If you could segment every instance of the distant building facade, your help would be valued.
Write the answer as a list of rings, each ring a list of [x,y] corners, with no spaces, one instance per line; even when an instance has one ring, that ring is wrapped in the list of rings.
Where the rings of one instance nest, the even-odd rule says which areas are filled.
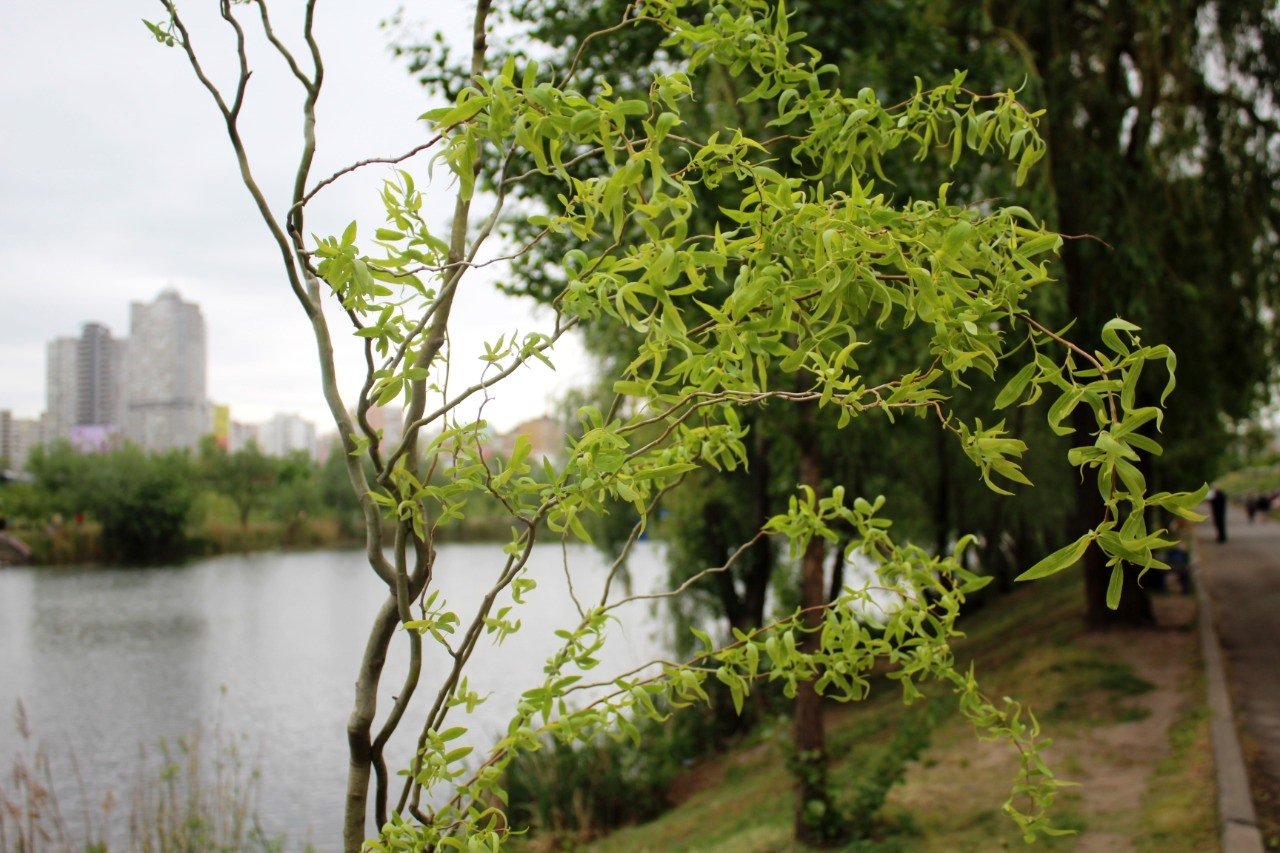
[[[47,357],[45,441],[68,440],[82,427],[98,427],[119,431],[123,418],[122,362],[125,343],[113,338],[107,326],[97,323],[85,323],[78,338],[59,338],[48,344]]]
[[[226,450],[233,453],[243,449],[250,444],[259,445],[259,425],[231,420],[228,425],[228,440]]]
[[[86,323],[83,328],[81,336],[77,342],[76,367],[76,426],[119,427],[123,421],[122,378],[122,365],[125,342],[114,339],[106,326],[96,323]]]
[[[316,427],[313,423],[293,414],[277,414],[258,428],[258,448],[265,454],[271,456],[286,456],[297,451],[303,451],[309,458],[316,459],[317,449]]]
[[[46,439],[50,442],[68,438],[71,428],[75,423],[77,408],[77,378],[76,361],[78,353],[78,341],[74,337],[57,338],[49,344],[47,350],[45,423],[47,432]]]
[[[561,422],[549,416],[543,416],[519,423],[510,430],[492,437],[485,443],[484,450],[485,457],[494,456],[510,457],[519,438],[524,437],[530,442],[530,456],[534,459],[546,458],[556,463],[562,460],[565,450],[565,429]]]
[[[212,414],[206,393],[207,379],[206,329],[203,317],[197,305],[183,301],[174,289],[164,291],[151,303],[132,303],[130,333],[125,359],[124,432],[126,439],[149,451],[197,447],[201,437],[211,430]]]
[[[7,470],[24,470],[29,453],[43,442],[41,421],[13,417],[9,410],[0,410],[0,454],[7,462]]]

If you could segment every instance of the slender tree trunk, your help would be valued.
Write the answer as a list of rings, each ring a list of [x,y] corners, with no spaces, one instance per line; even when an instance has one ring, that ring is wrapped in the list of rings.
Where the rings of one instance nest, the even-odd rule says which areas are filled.
[[[822,700],[815,688],[816,677],[799,685],[795,701],[793,724],[793,743],[797,781],[797,797],[794,827],[795,840],[805,844],[820,844],[823,840],[820,822],[814,820],[830,808],[827,780],[827,760]],[[800,602],[804,630],[797,646],[806,653],[816,652],[820,646],[820,632],[826,600],[824,586],[824,539],[813,537],[802,556]],[[799,471],[801,484],[821,495],[822,462],[819,450],[811,434],[800,445]],[[806,428],[812,420],[812,410],[810,406],[805,413]]]
[[[742,598],[744,622],[753,628],[763,625],[767,594],[774,567],[774,544],[766,537],[754,545],[746,556],[746,570],[743,575],[743,594]],[[763,429],[756,429],[751,462],[752,518],[751,530],[760,530],[766,525],[771,514],[770,493],[771,468],[769,455],[770,448]]]
[[[832,571],[827,598],[827,603],[832,603],[840,596],[844,587],[846,553],[852,538],[846,534],[839,542],[833,554],[832,565]]]
[[[389,644],[399,620],[397,596],[393,592],[384,602],[376,617],[367,643],[356,686],[356,703],[348,723],[348,739],[350,760],[343,832],[345,853],[359,853],[365,840],[365,826],[368,810],[368,792],[373,759],[371,728],[376,711],[376,693]]]

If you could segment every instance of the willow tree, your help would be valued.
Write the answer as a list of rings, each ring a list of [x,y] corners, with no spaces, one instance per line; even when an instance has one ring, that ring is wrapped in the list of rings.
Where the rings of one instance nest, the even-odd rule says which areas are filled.
[[[1108,321],[1100,351],[1084,351],[1031,315],[1026,300],[1048,277],[1044,262],[1061,243],[1024,209],[959,207],[945,197],[895,207],[874,185],[877,160],[900,147],[1005,157],[1023,176],[1045,152],[1036,121],[1011,93],[976,95],[958,77],[889,106],[868,89],[851,95],[830,84],[828,68],[790,32],[785,12],[765,0],[739,0],[686,16],[682,2],[646,1],[598,37],[633,27],[657,28],[672,58],[640,98],[574,88],[574,67],[552,74],[532,62],[487,62],[488,0],[476,4],[468,84],[449,106],[427,113],[433,135],[406,155],[364,161],[319,180],[310,173],[324,66],[313,28],[315,0],[306,4],[298,53],[276,30],[264,2],[223,3],[220,14],[234,36],[238,68],[229,88],[214,83],[175,4],[150,28],[158,40],[178,48],[222,115],[243,180],[283,261],[283,274],[314,333],[326,400],[345,443],[348,476],[364,510],[370,582],[386,587],[360,666],[348,732],[350,768],[343,834],[348,851],[364,847],[370,811],[379,829],[371,849],[493,848],[511,831],[503,813],[502,769],[519,752],[538,749],[546,733],[568,740],[637,733],[632,717],[705,700],[708,679],[725,683],[738,704],[759,680],[777,681],[789,695],[861,699],[873,668],[888,666],[910,701],[927,689],[950,692],[979,732],[1010,741],[1022,760],[1007,810],[1031,836],[1047,829],[1045,811],[1057,786],[1038,754],[1033,726],[1014,703],[985,699],[971,673],[956,670],[950,644],[961,602],[984,582],[955,561],[895,542],[882,500],[800,486],[791,501],[709,574],[723,572],[757,539],[782,537],[796,555],[851,530],[847,548],[877,563],[876,579],[717,645],[708,639],[686,660],[660,660],[631,672],[600,674],[598,651],[628,598],[611,582],[597,601],[578,601],[580,619],[556,632],[561,645],[515,706],[497,743],[478,742],[459,721],[485,700],[467,679],[467,666],[480,643],[500,642],[521,629],[520,607],[548,578],[531,577],[527,565],[539,537],[586,538],[584,519],[617,499],[632,504],[640,517],[614,568],[643,531],[655,503],[693,470],[741,465],[747,437],[739,410],[764,403],[832,410],[842,424],[865,416],[931,418],[992,484],[1022,480],[1023,443],[1006,435],[998,414],[968,421],[955,413],[940,385],[989,375],[1009,361],[1021,365],[998,397],[1001,406],[1049,395],[1053,426],[1085,406],[1096,425],[1071,460],[1095,476],[1105,510],[1074,544],[1041,560],[1026,577],[1061,571],[1096,541],[1113,559],[1113,579],[1154,566],[1162,538],[1144,520],[1148,505],[1187,514],[1197,495],[1142,493],[1132,461],[1152,450],[1161,410],[1135,404],[1134,387],[1141,366],[1172,359],[1166,347],[1143,345],[1131,323]],[[531,215],[537,229],[579,241],[563,257],[555,316],[547,330],[488,343],[484,378],[464,389],[448,384],[452,309],[516,186],[536,176],[562,181],[559,204]],[[527,442],[496,461],[481,451],[484,423],[466,415],[468,401],[492,393],[531,360],[550,360],[566,332],[604,315],[634,330],[640,341],[608,411],[585,406],[564,463],[533,475]],[[292,191],[281,201],[263,192],[240,126],[251,74],[246,28],[257,27],[304,92],[303,133]],[[477,611],[459,614],[433,585],[448,572],[485,573],[486,566],[453,566],[435,556],[437,526],[485,493],[508,510],[512,533]],[[803,183],[774,169],[771,143],[736,131],[684,134],[691,75],[711,65],[754,81],[743,97],[771,111],[811,176]],[[399,164],[382,191],[387,220],[364,241],[354,223],[340,235],[308,237],[307,205],[331,183],[374,162]],[[894,376],[869,380],[859,368],[863,349],[893,347],[901,329],[920,326],[931,338],[927,360]],[[694,229],[698,186],[738,184],[731,229]],[[449,176],[455,197],[447,233],[431,233],[415,172]],[[349,412],[333,360],[336,333],[363,340],[366,371]],[[366,416],[371,406],[402,400],[408,422],[399,441],[382,447]],[[408,645],[409,672],[380,713],[379,687],[389,646],[396,640]],[[407,772],[393,785],[387,743],[402,726],[415,746]],[[572,159],[597,150],[616,166],[610,173],[579,179],[567,169]],[[690,325],[674,297],[714,292],[703,321]],[[497,164],[494,194],[477,195],[474,179],[484,163]],[[805,790],[799,804],[798,831],[805,828],[824,791]],[[803,381],[776,388],[767,379],[780,366]],[[443,650],[437,669],[425,664],[427,644]],[[630,224],[644,232],[643,243],[620,239]],[[429,151],[433,172],[410,159]],[[350,329],[334,329],[325,305]]]
[[[751,429],[746,470],[700,475],[696,488],[665,504],[664,529],[672,540],[666,554],[673,580],[685,580],[709,560],[720,561],[735,549],[737,538],[788,502],[806,449],[822,453],[821,478],[828,488],[838,483],[853,491],[877,490],[892,497],[900,530],[942,553],[965,531],[981,532],[979,551],[983,567],[1007,586],[1021,551],[1063,542],[1067,514],[1061,494],[1075,485],[1043,421],[1044,404],[1012,412],[1009,434],[1033,444],[1024,460],[1040,489],[1023,492],[1016,503],[995,499],[976,476],[966,476],[962,451],[926,424],[863,419],[840,428],[827,410],[808,414],[763,406],[742,412]],[[844,89],[873,88],[885,101],[898,102],[913,94],[917,77],[943,79],[968,64],[970,87],[990,91],[1026,75],[997,50],[966,51],[982,12],[969,4],[969,28],[941,26],[965,15],[943,3],[919,0],[906,3],[808,2],[790,10],[791,29],[804,32],[804,43],[820,50]],[[573,63],[579,87],[588,92],[604,87],[627,97],[643,95],[653,71],[670,60],[661,33],[634,27],[599,39],[591,34],[619,19],[630,4],[624,0],[526,0],[511,7],[509,25],[527,33],[509,47],[520,62],[530,53],[561,70]],[[941,182],[950,184],[949,197],[960,204],[1021,195],[1013,169],[994,168],[986,158],[951,159],[949,151],[918,152],[899,149],[884,153],[879,184],[898,206],[935,198]],[[770,124],[777,116],[764,105],[739,97],[753,86],[750,75],[730,76],[711,66],[690,77],[697,107],[682,114],[686,134],[732,128],[772,141],[773,165],[781,174],[805,180],[807,164],[790,156],[791,140]],[[774,550],[761,543],[744,557],[735,576],[719,575],[677,605],[679,622],[714,614],[727,631],[761,625],[770,584],[780,576]],[[511,240],[541,238],[520,261],[511,289],[553,303],[560,287],[556,260],[572,246],[515,217],[506,223]],[[409,27],[396,50],[409,59],[411,69],[429,89],[455,95],[468,77],[463,63],[441,42],[415,40]],[[638,342],[634,332],[607,321],[584,330],[601,374],[612,376],[625,368]],[[867,375],[888,375],[919,362],[931,343],[923,329],[904,329],[893,349],[863,351],[860,364]],[[738,186],[697,187],[698,228],[735,227],[721,211],[721,194],[731,207]],[[998,383],[948,388],[953,405],[973,416],[992,410]],[[561,191],[556,179],[535,179],[514,190],[531,203],[555,204]],[[584,152],[567,166],[580,179],[611,170],[600,153]],[[690,315],[704,321],[699,296],[674,297]],[[1052,309],[1062,294],[1040,292],[1036,310]],[[621,239],[645,239],[637,227],[630,226]],[[841,563],[834,554],[832,579],[838,589]],[[792,381],[781,372],[769,380],[775,385]]]

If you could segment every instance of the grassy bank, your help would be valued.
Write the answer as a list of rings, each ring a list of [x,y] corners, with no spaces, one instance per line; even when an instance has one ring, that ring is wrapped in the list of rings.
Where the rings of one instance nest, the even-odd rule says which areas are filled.
[[[1081,630],[1082,591],[1073,579],[1062,577],[996,601],[968,619],[960,659],[972,662],[990,696],[1013,696],[1031,705],[1054,743],[1047,753],[1059,778],[1079,782],[1058,799],[1056,823],[1076,834],[1041,842],[1045,849],[1200,851],[1217,850],[1211,758],[1191,599],[1164,595],[1156,601],[1162,624],[1160,630],[1089,635]],[[935,691],[926,702],[907,709],[888,683],[882,683],[864,704],[828,708],[829,743],[833,760],[832,784],[841,800],[854,803],[867,786],[884,783],[886,750],[900,747],[904,723],[928,717],[928,744],[872,820],[873,837],[845,849],[891,851],[983,851],[1025,846],[1012,823],[1001,813],[1017,763],[1005,746],[977,741],[944,691]],[[678,778],[668,794],[677,805],[657,820],[596,839],[586,848],[603,851],[632,850],[767,851],[799,849],[790,842],[793,796],[783,758],[784,722],[731,753],[703,761]],[[542,848],[565,842],[533,837],[529,844]]]

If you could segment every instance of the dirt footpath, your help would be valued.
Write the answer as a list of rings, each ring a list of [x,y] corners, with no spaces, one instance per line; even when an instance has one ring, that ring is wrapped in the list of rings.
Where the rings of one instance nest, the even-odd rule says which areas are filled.
[[[1213,526],[1205,522],[1198,531],[1197,563],[1213,603],[1229,684],[1263,839],[1267,849],[1280,849],[1280,523],[1269,519],[1247,523],[1244,513],[1233,509],[1228,516],[1228,541],[1222,545],[1214,541]]]

